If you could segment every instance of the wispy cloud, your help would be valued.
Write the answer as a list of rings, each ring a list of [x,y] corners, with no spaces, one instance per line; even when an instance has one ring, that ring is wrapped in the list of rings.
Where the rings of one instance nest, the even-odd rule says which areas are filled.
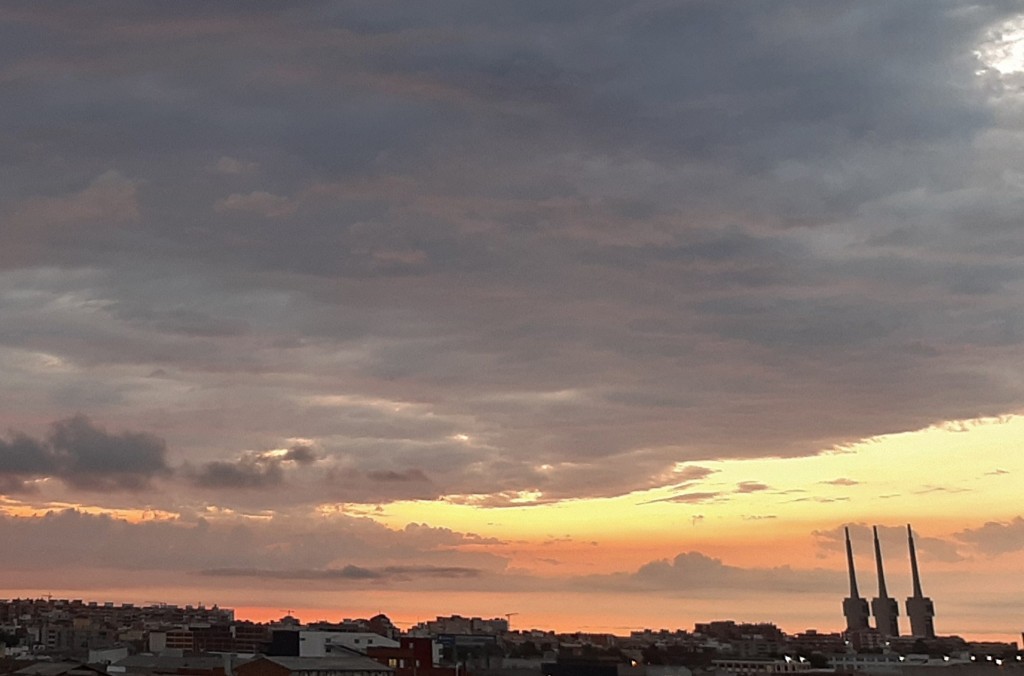
[[[684,493],[664,498],[661,498],[643,502],[638,504],[672,503],[689,504],[700,504],[718,500],[724,494],[720,492],[694,492],[690,493]]]
[[[755,493],[769,490],[772,488],[765,483],[750,481],[745,481],[737,484],[735,491],[737,493]]]
[[[407,581],[423,577],[457,579],[480,577],[481,571],[476,569],[460,567],[418,566],[388,566],[374,569],[351,565],[340,568],[276,570],[241,568],[224,568],[203,570],[199,574],[211,577],[236,577],[281,580],[340,580],[363,581]]]
[[[831,480],[823,481],[819,482],[819,483],[831,485],[836,486],[852,486],[857,485],[861,482],[851,479],[842,477]]]

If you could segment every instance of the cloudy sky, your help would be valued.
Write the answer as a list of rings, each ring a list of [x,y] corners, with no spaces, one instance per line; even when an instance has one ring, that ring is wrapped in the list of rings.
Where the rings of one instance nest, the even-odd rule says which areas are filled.
[[[0,10],[0,532],[5,597],[60,593],[103,600],[219,602],[265,618],[296,608],[308,620],[386,611],[401,624],[448,612],[516,616],[512,624],[621,631],[644,626],[686,627],[705,619],[775,620],[788,630],[841,628],[840,601],[846,590],[839,533],[852,523],[864,591],[873,589],[868,526],[880,524],[894,595],[909,593],[904,524],[913,522],[939,632],[1015,638],[1024,624],[1024,518],[1017,491],[1024,468],[1024,18],[1018,2],[778,2],[549,0],[398,2],[376,0],[302,3],[6,3]]]

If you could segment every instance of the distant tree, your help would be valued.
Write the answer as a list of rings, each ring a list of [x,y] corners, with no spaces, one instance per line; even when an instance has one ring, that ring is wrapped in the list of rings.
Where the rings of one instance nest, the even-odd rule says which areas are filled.
[[[712,661],[716,656],[715,651],[693,650],[684,646],[674,645],[670,645],[667,649],[667,662],[668,664],[685,666],[692,669],[710,667]]]
[[[806,657],[808,661],[814,669],[827,669],[829,665],[829,662],[827,657],[821,653],[815,652]]]
[[[657,645],[652,644],[642,650],[642,656],[645,664],[650,665],[666,665],[665,654]]]

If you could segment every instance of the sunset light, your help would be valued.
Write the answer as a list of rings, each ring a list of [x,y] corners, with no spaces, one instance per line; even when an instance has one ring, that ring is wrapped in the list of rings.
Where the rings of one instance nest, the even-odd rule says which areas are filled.
[[[1024,623],[1024,15],[1018,2],[723,0],[636,1],[312,0],[303,3],[41,2],[0,5],[0,676],[699,676],[854,674],[905,676],[951,665],[958,676],[1016,669]],[[284,658],[342,659],[359,669],[303,669]]]

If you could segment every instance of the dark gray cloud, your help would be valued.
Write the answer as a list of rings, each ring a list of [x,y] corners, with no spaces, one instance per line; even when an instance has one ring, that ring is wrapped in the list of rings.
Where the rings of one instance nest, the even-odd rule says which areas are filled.
[[[148,325],[153,330],[160,333],[180,333],[188,336],[201,337],[229,337],[245,333],[249,327],[245,321],[227,318],[216,318],[193,309],[179,307],[157,312],[149,308],[113,307],[110,312],[117,318],[129,324],[137,324]]]
[[[57,470],[57,461],[56,454],[49,448],[45,442],[34,439],[20,433],[15,432],[10,434],[10,441],[0,441],[0,464],[0,469],[4,474],[19,475],[44,475]]]
[[[424,482],[429,480],[422,470],[414,468],[402,471],[371,471],[366,476],[373,481],[380,482],[404,482],[413,481]]]
[[[991,28],[1020,10],[1009,0],[956,5],[922,0],[831,5],[801,0],[785,3],[522,2],[510,7],[446,0],[424,9],[390,2],[313,3],[286,9],[223,4],[188,13],[172,5],[128,8],[114,1],[55,8],[22,3],[0,9],[0,96],[0,163],[9,179],[0,188],[0,375],[0,424],[32,433],[4,441],[9,455],[1,489],[69,498],[30,478],[57,474],[73,487],[98,486],[102,454],[66,452],[63,464],[32,446],[45,436],[38,423],[79,411],[135,429],[157,430],[189,469],[179,495],[148,495],[156,503],[274,508],[306,501],[376,502],[445,496],[465,504],[509,506],[674,486],[682,503],[713,492],[686,488],[703,477],[677,468],[715,458],[804,456],[878,434],[923,428],[937,421],[1019,411],[1024,401],[1024,309],[1021,304],[1021,147],[1013,84],[976,54]],[[153,472],[144,467],[119,474],[113,485],[131,488]],[[304,447],[317,453],[267,457],[241,450]]]
[[[280,458],[284,461],[291,461],[300,464],[308,464],[316,461],[318,457],[314,450],[308,446],[304,445],[297,445],[288,449],[285,454]]]
[[[167,447],[163,440],[151,434],[135,432],[110,433],[93,423],[82,414],[53,423],[49,435],[41,441],[13,431],[8,441],[0,440],[0,477],[17,488],[18,483],[30,479],[57,478],[72,487],[94,491],[119,490],[140,490],[148,487],[151,479],[171,472],[166,460]]]
[[[480,576],[481,570],[463,567],[415,566],[390,566],[374,569],[349,565],[341,568],[294,570],[267,570],[240,568],[214,569],[201,571],[202,575],[214,577],[243,577],[282,580],[350,580],[383,582],[406,581],[422,577],[456,579],[474,578]]]
[[[283,472],[278,462],[268,461],[250,457],[245,457],[237,461],[214,461],[205,464],[194,473],[193,480],[198,487],[217,489],[249,489],[275,487],[283,483]]]
[[[17,496],[25,494],[29,494],[37,492],[37,487],[27,480],[18,478],[17,476],[0,474],[0,494]]]
[[[318,461],[318,456],[309,446],[297,445],[281,452],[246,453],[232,461],[213,461],[203,464],[197,468],[186,468],[185,473],[196,486],[209,489],[245,489],[270,488],[282,485],[285,480],[285,470],[289,465],[299,467],[309,465]]]

